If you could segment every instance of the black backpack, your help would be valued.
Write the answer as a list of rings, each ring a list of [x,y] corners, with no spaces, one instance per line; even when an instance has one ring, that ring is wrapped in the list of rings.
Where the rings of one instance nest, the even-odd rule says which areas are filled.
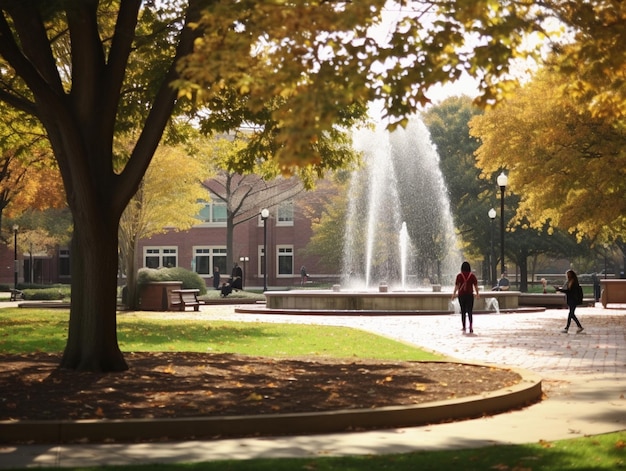
[[[579,285],[578,284],[575,288],[575,292],[576,302],[577,305],[582,305],[583,303],[583,290],[581,286]]]

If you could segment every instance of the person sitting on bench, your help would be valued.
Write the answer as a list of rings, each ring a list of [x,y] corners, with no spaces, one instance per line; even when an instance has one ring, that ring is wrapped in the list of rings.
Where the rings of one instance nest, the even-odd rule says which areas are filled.
[[[492,291],[508,291],[510,287],[510,283],[507,277],[507,272],[502,272],[501,277],[496,286],[492,288]]]
[[[225,297],[232,293],[232,289],[231,285],[225,282],[222,284],[221,291],[221,296],[224,297]]]

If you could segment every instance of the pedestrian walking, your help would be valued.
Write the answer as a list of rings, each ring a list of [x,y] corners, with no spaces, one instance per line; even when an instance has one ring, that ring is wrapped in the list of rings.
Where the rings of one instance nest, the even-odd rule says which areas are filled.
[[[566,326],[562,332],[567,334],[571,323],[573,320],[578,328],[576,333],[581,333],[584,329],[575,314],[576,306],[583,303],[583,298],[582,287],[580,286],[578,278],[576,274],[573,270],[568,270],[566,273],[567,281],[563,287],[554,287],[557,291],[565,293],[566,297],[566,302],[568,306],[569,310]]]
[[[461,272],[457,274],[454,289],[452,296],[452,300],[458,294],[458,299],[461,311],[462,327],[463,332],[466,332],[466,316],[469,321],[469,332],[473,334],[473,316],[474,294],[475,289],[476,298],[479,298],[478,282],[476,277],[471,271],[471,267],[468,261],[464,261],[461,266]]]

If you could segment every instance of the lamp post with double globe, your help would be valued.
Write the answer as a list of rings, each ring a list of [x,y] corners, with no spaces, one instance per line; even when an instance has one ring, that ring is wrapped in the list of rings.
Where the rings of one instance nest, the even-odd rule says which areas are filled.
[[[260,214],[263,221],[264,235],[263,263],[263,286],[264,291],[267,291],[267,220],[269,216],[269,210],[266,208],[262,209]]]
[[[494,222],[496,215],[496,211],[493,207],[487,212],[491,222],[491,238],[489,264],[489,272],[490,280],[492,287],[495,283],[496,277],[496,266],[495,262],[494,243]]]
[[[247,272],[247,262],[249,261],[249,257],[247,256],[240,256],[238,261],[242,262],[243,268],[242,287],[242,289],[245,289]]]
[[[18,225],[13,225],[14,239],[14,289],[17,290],[18,278],[18,257],[17,238],[19,227]]]
[[[504,232],[505,228],[504,217],[504,207],[505,189],[508,182],[508,177],[503,171],[497,178],[497,183],[500,188],[501,194],[501,232],[500,237],[501,261],[501,273],[505,273],[504,247]]]

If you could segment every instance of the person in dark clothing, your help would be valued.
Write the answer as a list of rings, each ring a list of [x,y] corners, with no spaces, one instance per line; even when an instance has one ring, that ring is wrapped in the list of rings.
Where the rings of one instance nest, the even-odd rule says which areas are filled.
[[[452,300],[458,294],[458,298],[461,312],[462,324],[462,328],[463,332],[466,332],[466,315],[469,321],[469,332],[473,334],[473,317],[474,291],[475,289],[477,299],[479,297],[478,282],[476,277],[471,271],[471,267],[468,261],[463,261],[461,268],[461,272],[457,274],[454,289],[452,296]]]
[[[232,294],[232,288],[230,284],[224,282],[222,285],[221,290],[221,296],[224,297],[228,296],[231,292]]]
[[[241,290],[243,285],[242,286],[243,280],[243,272],[240,266],[236,263],[235,262],[231,275],[231,285],[232,289],[239,290]]]
[[[221,276],[220,274],[219,267],[215,266],[217,267],[214,267],[213,278],[213,286],[216,290],[220,289],[220,280]]]
[[[506,272],[501,273],[501,277],[496,286],[492,288],[492,291],[508,291],[510,287],[510,283]]]
[[[578,328],[577,333],[581,333],[584,329],[575,314],[575,310],[577,305],[582,302],[580,285],[576,273],[572,270],[568,270],[566,273],[567,281],[563,287],[554,287],[557,291],[565,293],[566,297],[566,302],[568,306],[569,310],[566,326],[562,332],[567,333],[573,319]]]

